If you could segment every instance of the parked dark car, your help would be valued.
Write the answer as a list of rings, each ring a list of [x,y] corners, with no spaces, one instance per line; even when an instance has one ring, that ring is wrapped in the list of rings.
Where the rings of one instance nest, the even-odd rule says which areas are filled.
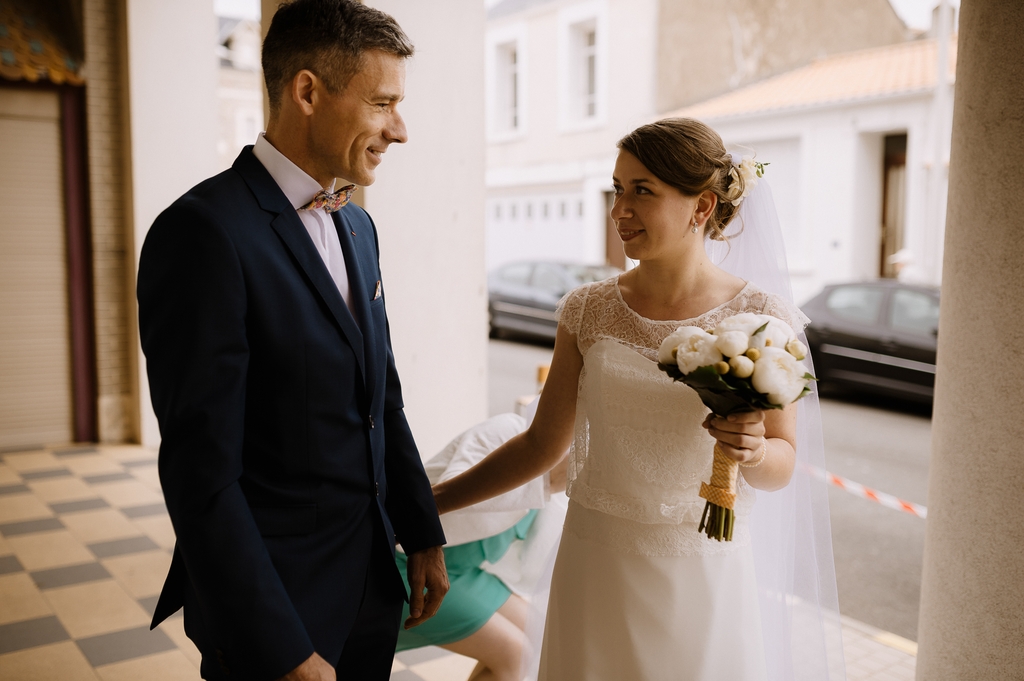
[[[558,301],[570,290],[583,284],[608,278],[620,272],[616,267],[546,262],[517,262],[503,265],[488,276],[490,332],[493,338],[505,330],[551,338],[555,338],[557,325],[555,312]]]
[[[812,321],[806,330],[816,374],[825,389],[837,385],[918,401],[931,402],[934,390],[939,304],[939,290],[934,287],[903,284],[893,279],[874,282],[830,285],[801,308]]]

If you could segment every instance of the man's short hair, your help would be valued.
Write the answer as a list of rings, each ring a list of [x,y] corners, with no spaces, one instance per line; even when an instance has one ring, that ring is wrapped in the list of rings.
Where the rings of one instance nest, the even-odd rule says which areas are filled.
[[[318,76],[332,94],[341,91],[360,68],[362,56],[367,50],[380,50],[404,58],[412,56],[414,48],[407,35],[391,16],[354,0],[296,0],[280,5],[273,18],[262,47],[262,65],[271,111],[276,113],[284,89],[299,70],[308,69]]]

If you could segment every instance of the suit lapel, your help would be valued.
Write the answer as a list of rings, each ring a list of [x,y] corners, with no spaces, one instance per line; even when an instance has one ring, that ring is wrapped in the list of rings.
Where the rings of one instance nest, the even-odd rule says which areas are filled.
[[[294,208],[263,166],[252,153],[250,147],[246,147],[239,156],[233,167],[239,172],[252,190],[262,209],[277,215],[271,222],[272,227],[292,254],[310,282],[330,311],[353,350],[363,379],[367,382],[363,336],[316,248],[305,229]],[[348,266],[349,255],[346,250],[345,257]],[[349,278],[350,282],[355,279],[350,271]]]
[[[364,374],[368,396],[372,399],[375,384],[376,348],[374,341],[376,333],[372,316],[369,311],[370,299],[365,284],[364,267],[360,259],[360,253],[353,236],[353,227],[342,210],[332,214],[342,248],[350,287],[350,295],[354,308],[353,312],[359,321],[359,326],[366,341],[363,349],[366,367]]]

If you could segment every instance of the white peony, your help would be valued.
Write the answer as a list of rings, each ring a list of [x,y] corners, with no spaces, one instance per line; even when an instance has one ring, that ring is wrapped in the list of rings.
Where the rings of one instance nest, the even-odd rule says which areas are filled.
[[[720,322],[714,331],[715,335],[723,335],[728,332],[733,331],[742,331],[749,337],[753,332],[767,321],[767,317],[748,312],[738,314],[727,318]]]
[[[662,345],[663,350],[670,338],[677,349],[675,360],[681,372],[687,374],[702,366],[713,365],[723,360],[722,353],[715,347],[716,337],[697,327],[680,327]],[[665,355],[659,350],[659,359]]]
[[[728,357],[734,357],[738,355],[742,355],[748,348],[750,340],[749,334],[739,330],[731,330],[716,335],[716,347],[722,354]]]
[[[674,350],[692,334],[702,330],[697,327],[687,326],[681,326],[664,339],[659,347],[658,356],[659,363],[664,364],[673,364],[676,362]]]
[[[795,338],[788,342],[785,347],[786,351],[798,360],[804,360],[807,354],[807,347],[802,342]]]
[[[804,378],[807,369],[781,347],[766,347],[761,350],[760,358],[755,362],[751,382],[757,391],[767,395],[768,401],[779,406],[786,406],[798,398],[809,381]]]
[[[732,374],[738,378],[746,378],[752,375],[754,368],[754,362],[749,358],[743,355],[733,356],[728,362],[732,370]]]
[[[751,338],[750,347],[758,348],[762,348],[767,345],[781,349],[785,348],[789,342],[795,338],[795,334],[790,326],[786,323],[774,317],[763,315],[758,315],[762,324],[767,323],[765,330]]]

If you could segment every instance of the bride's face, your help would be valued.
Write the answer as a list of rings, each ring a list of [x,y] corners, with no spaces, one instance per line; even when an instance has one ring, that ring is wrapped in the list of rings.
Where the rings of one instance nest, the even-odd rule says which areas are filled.
[[[616,161],[613,179],[615,199],[610,215],[614,222],[626,256],[634,260],[653,260],[667,258],[679,260],[682,252],[697,245],[703,245],[702,228],[695,234],[690,231],[698,208],[699,198],[685,196],[680,191],[656,178],[637,158],[628,152],[620,150]]]

